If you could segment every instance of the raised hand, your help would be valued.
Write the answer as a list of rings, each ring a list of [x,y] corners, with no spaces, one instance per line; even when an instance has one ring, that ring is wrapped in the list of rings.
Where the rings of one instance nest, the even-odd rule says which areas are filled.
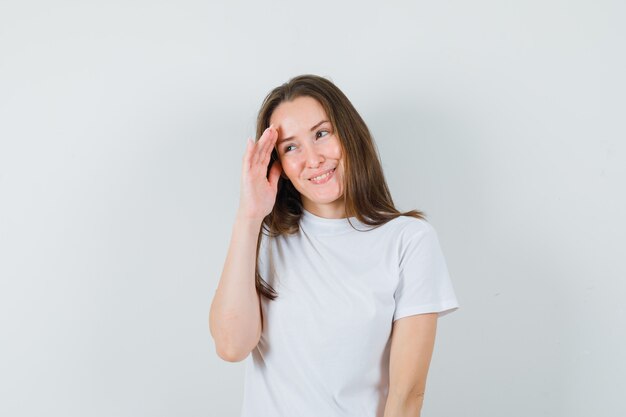
[[[261,220],[272,211],[276,199],[278,180],[282,171],[282,167],[278,159],[273,163],[269,173],[269,178],[266,176],[271,154],[278,136],[277,130],[271,124],[263,133],[257,142],[248,141],[243,159],[240,194],[240,201],[238,215],[246,219],[263,221]]]

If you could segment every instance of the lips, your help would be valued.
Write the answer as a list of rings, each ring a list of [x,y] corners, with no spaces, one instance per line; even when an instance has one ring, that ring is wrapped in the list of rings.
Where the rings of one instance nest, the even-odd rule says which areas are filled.
[[[322,185],[328,183],[334,176],[335,169],[331,169],[330,171],[326,171],[326,173],[322,174],[321,173],[322,177],[318,179],[314,179],[316,178],[314,177],[308,180],[313,184],[318,185]]]
[[[325,170],[315,174],[310,177],[309,176],[309,180],[312,180],[314,178],[327,173],[334,170],[336,168],[332,168],[332,169]]]

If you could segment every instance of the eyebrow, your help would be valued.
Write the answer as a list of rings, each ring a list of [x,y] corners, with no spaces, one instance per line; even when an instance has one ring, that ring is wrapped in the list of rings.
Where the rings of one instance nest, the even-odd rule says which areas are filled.
[[[323,124],[328,122],[328,120],[322,120],[311,128],[310,131],[312,132],[316,129]],[[279,139],[276,144],[277,145],[285,141],[291,140],[295,137],[294,136],[290,136],[290,137]]]

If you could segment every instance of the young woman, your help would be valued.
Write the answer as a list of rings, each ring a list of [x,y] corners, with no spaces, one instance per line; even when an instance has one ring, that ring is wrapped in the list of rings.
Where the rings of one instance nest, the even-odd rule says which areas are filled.
[[[437,318],[459,308],[435,230],[419,211],[399,212],[393,204],[369,129],[345,95],[329,79],[303,74],[272,90],[266,98],[257,117],[257,142],[248,141],[243,161],[239,207],[225,264],[211,307],[210,328],[219,357],[230,362],[247,359],[242,417],[379,417],[419,416],[435,339]]]

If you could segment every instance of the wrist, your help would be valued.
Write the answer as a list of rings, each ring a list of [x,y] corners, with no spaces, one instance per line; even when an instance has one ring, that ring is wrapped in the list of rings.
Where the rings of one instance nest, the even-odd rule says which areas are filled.
[[[247,230],[253,230],[258,232],[263,222],[263,218],[256,217],[248,215],[238,210],[235,220],[235,224]]]

